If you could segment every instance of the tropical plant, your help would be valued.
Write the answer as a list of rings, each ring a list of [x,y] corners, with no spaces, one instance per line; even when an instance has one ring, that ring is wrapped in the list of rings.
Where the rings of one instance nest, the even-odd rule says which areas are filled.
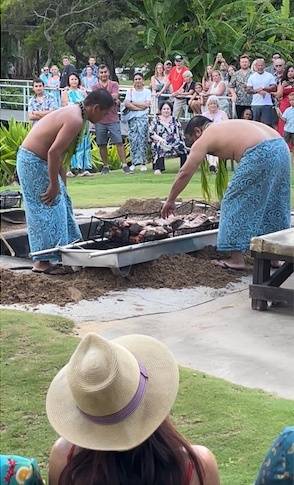
[[[215,182],[215,191],[218,199],[220,202],[223,198],[225,192],[228,185],[228,172],[226,166],[226,160],[222,159],[219,159],[218,165],[216,173],[212,175],[209,169],[209,164],[207,160],[208,159],[204,159],[200,165],[201,175],[201,186],[203,198],[207,201],[211,201],[211,193],[209,181],[209,177],[213,175]]]
[[[136,25],[137,35],[137,39],[126,51],[122,59],[122,63],[126,63],[131,59],[140,64],[155,63],[160,60],[170,58],[176,53],[186,54],[183,50],[183,40],[189,36],[189,32],[183,26],[182,20],[185,16],[187,9],[186,3],[179,0],[143,0],[139,2],[127,1],[127,4],[131,12],[135,17],[134,21]]]
[[[16,122],[14,118],[10,119],[7,129],[2,122],[0,128],[0,151],[1,155],[0,176],[0,184],[1,186],[10,184],[13,180],[15,176],[16,172],[16,158],[18,149],[29,132],[31,128],[31,124],[25,124],[21,122]]]
[[[108,140],[107,148],[107,152],[108,164],[111,170],[117,170],[121,168],[121,162],[116,146],[112,144]],[[92,166],[95,171],[100,171],[103,165],[101,157],[99,148],[95,140],[95,136],[91,134],[91,148]],[[130,145],[127,137],[124,142],[124,146],[126,155],[126,160],[128,164],[130,160]]]

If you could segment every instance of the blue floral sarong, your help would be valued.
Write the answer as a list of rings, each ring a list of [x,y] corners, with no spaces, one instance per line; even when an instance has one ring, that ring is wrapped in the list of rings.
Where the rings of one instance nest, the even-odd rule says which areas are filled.
[[[13,455],[0,455],[0,485],[45,485],[41,477],[38,466],[35,460]]]
[[[263,462],[254,485],[293,485],[294,481],[294,426],[291,426],[284,429],[276,439],[268,451]]]
[[[264,141],[245,151],[240,161],[232,179],[225,193],[221,206],[221,212],[217,246],[218,250],[227,252],[236,250],[244,252],[250,247],[250,238],[279,231],[290,227],[290,171],[291,161],[288,147],[282,138],[273,138]]]
[[[128,122],[128,134],[130,145],[130,151],[132,164],[134,165],[147,164],[148,135],[148,114],[142,115],[131,118]]]
[[[30,249],[31,253],[68,244],[83,238],[73,213],[71,200],[67,193],[65,185],[60,176],[59,177],[60,194],[58,194],[52,206],[46,205],[42,202],[40,197],[42,193],[46,192],[49,184],[48,165],[46,161],[41,159],[32,152],[20,146],[17,156],[17,170],[18,176],[22,190],[24,203]],[[60,260],[60,256],[56,253],[46,254],[32,257],[34,261]]]

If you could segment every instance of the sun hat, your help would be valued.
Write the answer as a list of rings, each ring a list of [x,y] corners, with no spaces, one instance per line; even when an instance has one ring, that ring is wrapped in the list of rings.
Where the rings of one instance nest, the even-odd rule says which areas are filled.
[[[69,361],[54,378],[48,390],[46,402],[47,415],[50,423],[57,433],[70,442],[83,448],[95,450],[113,450],[120,451],[132,449],[142,443],[155,431],[168,415],[177,395],[179,378],[177,364],[173,355],[165,345],[152,337],[137,334],[120,337],[110,341],[95,333],[89,333],[82,339]]]
[[[179,61],[183,60],[183,56],[181,55],[175,55],[174,59],[177,61]]]

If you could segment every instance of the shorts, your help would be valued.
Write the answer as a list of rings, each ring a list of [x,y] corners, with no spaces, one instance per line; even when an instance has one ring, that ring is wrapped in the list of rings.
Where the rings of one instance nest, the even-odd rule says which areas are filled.
[[[96,141],[98,146],[103,145],[107,145],[108,139],[109,137],[110,139],[112,144],[118,144],[122,143],[122,138],[120,126],[120,122],[118,120],[117,122],[106,124],[96,123],[95,125],[96,137]]]
[[[291,141],[293,148],[294,146],[294,133],[289,132],[285,131],[284,132],[283,137],[287,144],[288,143]]]
[[[253,114],[253,120],[256,121],[260,122],[262,118],[264,124],[269,125],[267,126],[272,126],[273,121],[273,117],[272,112],[273,108],[272,105],[252,105],[251,107]]]

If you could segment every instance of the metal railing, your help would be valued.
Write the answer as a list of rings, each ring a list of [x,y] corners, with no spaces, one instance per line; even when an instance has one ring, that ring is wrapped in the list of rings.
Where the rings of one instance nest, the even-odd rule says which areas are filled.
[[[22,113],[21,117],[23,122],[27,122],[28,120],[27,113],[29,100],[32,95],[32,80],[0,79],[0,118],[3,119],[1,115],[2,110],[10,110]],[[150,118],[155,117],[157,112],[157,98],[155,93],[152,93]],[[194,115],[188,112],[188,103],[185,107],[184,114],[179,120],[184,122],[187,121]],[[224,98],[229,101],[230,108],[230,112],[234,118],[235,113],[235,106],[229,97],[223,96],[219,96],[219,100]],[[131,86],[120,86],[119,93],[121,99],[126,95],[127,89],[131,87]],[[172,94],[163,94],[162,97],[170,98]],[[189,99],[191,96],[187,96]]]

